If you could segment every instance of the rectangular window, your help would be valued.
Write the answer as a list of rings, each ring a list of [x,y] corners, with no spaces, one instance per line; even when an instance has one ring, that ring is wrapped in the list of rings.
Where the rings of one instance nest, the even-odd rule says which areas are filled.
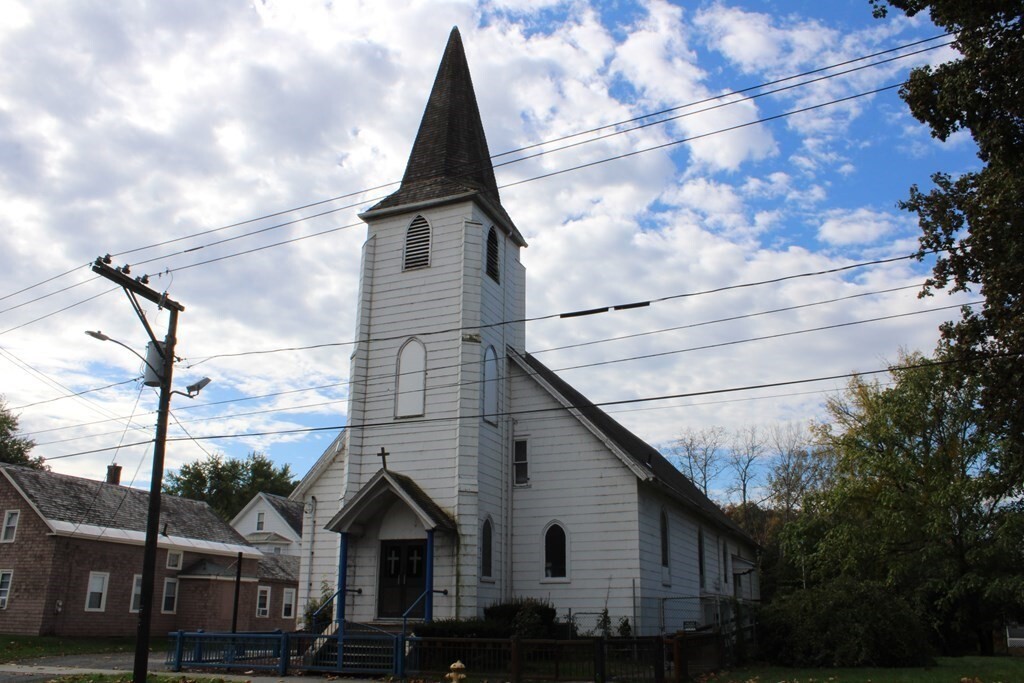
[[[105,605],[107,594],[107,588],[109,580],[109,573],[103,572],[90,572],[88,583],[85,611],[101,612],[105,610]]]
[[[161,612],[172,614],[176,613],[178,580],[173,578],[166,578],[164,582],[163,597],[161,607]]]
[[[9,510],[5,512],[2,531],[0,535],[0,542],[8,543],[14,541],[18,522],[20,514],[20,510]]]
[[[13,570],[0,570],[0,609],[6,609],[8,603],[13,576]]]
[[[515,440],[514,445],[513,461],[514,479],[514,485],[525,485],[529,483],[528,462],[528,442],[525,440]]]
[[[729,558],[727,541],[723,540],[722,543],[722,562],[723,582],[726,586],[729,582],[729,577],[728,564]]]
[[[697,546],[699,577],[699,584],[701,589],[705,588],[706,583],[705,568],[704,545],[704,538],[703,529],[698,530]]]
[[[283,588],[282,609],[282,618],[287,619],[295,618],[295,609],[296,589],[292,588]]]
[[[260,586],[258,589],[256,617],[268,617],[270,612],[269,608],[270,602],[270,586]]]
[[[183,551],[177,550],[168,550],[166,568],[176,570],[182,569]]]
[[[263,511],[257,513],[256,527],[256,531],[263,531],[265,524],[265,512],[261,512]]]
[[[137,613],[141,610],[141,600],[142,576],[138,574],[134,575],[132,593],[130,603],[130,612]]]

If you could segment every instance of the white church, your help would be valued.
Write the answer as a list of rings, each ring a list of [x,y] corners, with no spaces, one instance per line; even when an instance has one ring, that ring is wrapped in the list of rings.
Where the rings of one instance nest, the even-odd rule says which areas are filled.
[[[347,428],[324,453],[290,496],[304,505],[298,612],[326,586],[344,596],[337,611],[343,621],[363,623],[478,617],[488,605],[519,598],[536,598],[554,604],[559,615],[608,613],[614,625],[626,617],[636,635],[708,624],[716,617],[708,607],[727,597],[757,599],[756,547],[749,537],[660,453],[599,409],[525,350],[525,271],[519,256],[527,242],[501,204],[460,34],[453,28],[399,189],[361,215],[368,232],[363,249]]]

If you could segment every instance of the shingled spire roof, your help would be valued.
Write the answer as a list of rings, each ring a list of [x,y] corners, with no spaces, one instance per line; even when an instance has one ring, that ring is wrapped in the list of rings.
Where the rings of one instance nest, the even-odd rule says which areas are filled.
[[[459,32],[456,26],[451,31],[399,190],[375,205],[370,211],[433,201],[469,193],[480,193],[500,210],[500,200],[468,65]]]

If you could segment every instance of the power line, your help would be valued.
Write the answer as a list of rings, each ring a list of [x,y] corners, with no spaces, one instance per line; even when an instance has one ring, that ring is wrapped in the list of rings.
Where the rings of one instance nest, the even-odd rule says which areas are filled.
[[[20,410],[58,401],[69,398],[95,392],[130,383],[137,382],[142,376],[138,376],[134,378],[117,382],[94,388],[82,390],[71,394],[67,394],[53,398],[13,407],[10,410]]]

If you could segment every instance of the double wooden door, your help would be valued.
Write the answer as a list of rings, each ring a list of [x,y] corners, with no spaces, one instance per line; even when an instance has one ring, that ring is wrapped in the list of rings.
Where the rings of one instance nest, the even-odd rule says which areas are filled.
[[[378,586],[378,618],[400,618],[423,593],[426,588],[426,542],[422,540],[387,540],[381,542],[379,577]],[[420,600],[408,616],[414,618],[422,618],[424,614],[425,600]]]

